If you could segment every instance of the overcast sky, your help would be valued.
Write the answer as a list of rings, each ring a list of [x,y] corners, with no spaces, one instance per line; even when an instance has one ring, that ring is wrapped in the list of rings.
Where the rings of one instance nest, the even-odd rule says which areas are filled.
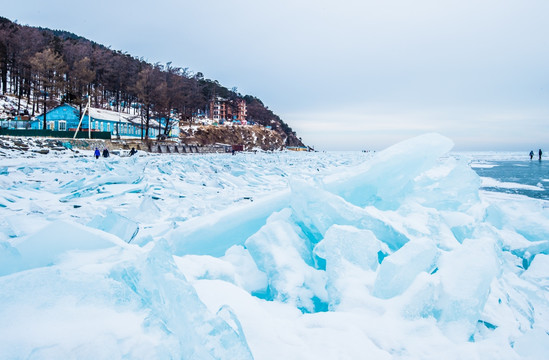
[[[305,143],[321,150],[346,150],[381,149],[403,139],[427,132],[438,132],[453,139],[457,150],[530,150],[549,146],[549,0],[376,0],[316,0],[199,0],[187,1],[165,0],[95,0],[91,2],[20,0],[2,4],[0,15],[21,24],[66,30],[154,63],[172,63],[216,80],[228,88],[237,87],[240,93],[256,95],[295,130]]]

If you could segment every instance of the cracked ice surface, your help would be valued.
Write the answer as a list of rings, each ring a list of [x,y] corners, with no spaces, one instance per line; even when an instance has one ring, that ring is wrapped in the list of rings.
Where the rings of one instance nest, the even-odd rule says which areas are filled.
[[[478,190],[483,183],[465,160],[448,154],[453,145],[448,138],[429,133],[400,143],[378,153],[271,153],[220,155],[114,157],[105,159],[7,154],[0,165],[0,319],[0,358],[42,358],[329,359],[462,359],[466,358],[509,359],[545,359],[549,342],[549,217],[547,201]]]

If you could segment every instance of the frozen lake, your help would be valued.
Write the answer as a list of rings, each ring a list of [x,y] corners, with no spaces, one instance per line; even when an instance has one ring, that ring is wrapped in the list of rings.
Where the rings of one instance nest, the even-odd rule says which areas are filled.
[[[450,153],[453,143],[441,135],[429,134],[403,142],[377,153],[344,152],[324,153],[256,153],[196,155],[151,155],[94,159],[90,153],[41,155],[0,150],[0,358],[67,359],[179,358],[192,359],[382,359],[545,359],[549,342],[549,212],[547,197],[547,165],[517,153]]]
[[[541,160],[536,159],[530,160],[526,154],[522,154],[523,159],[518,159],[514,156],[510,156],[510,159],[505,159],[505,154],[501,154],[502,159],[496,160],[486,159],[482,154],[478,154],[471,164],[472,168],[482,177],[492,179],[484,182],[482,186],[484,190],[523,195],[535,198],[549,200],[549,159]]]

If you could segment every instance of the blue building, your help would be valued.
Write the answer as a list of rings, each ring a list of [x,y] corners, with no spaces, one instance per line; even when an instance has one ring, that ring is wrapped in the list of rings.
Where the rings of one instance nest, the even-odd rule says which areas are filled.
[[[88,127],[91,127],[91,131],[103,131],[110,132],[113,138],[141,138],[141,119],[139,115],[122,113],[104,109],[90,108],[89,112],[90,118],[89,120],[87,112],[82,122],[82,126],[80,131],[88,132]],[[46,128],[55,131],[76,131],[80,120],[79,110],[67,104],[63,104],[47,112],[46,121]],[[148,138],[155,138],[159,133],[159,125],[157,121],[150,119]],[[31,125],[32,129],[43,129],[43,114],[36,117]],[[170,138],[179,138],[179,125],[176,123],[169,135]]]

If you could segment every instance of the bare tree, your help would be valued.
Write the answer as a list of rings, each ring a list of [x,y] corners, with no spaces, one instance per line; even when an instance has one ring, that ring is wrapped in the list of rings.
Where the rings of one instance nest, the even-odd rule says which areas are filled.
[[[138,79],[135,85],[135,89],[138,99],[141,104],[141,115],[142,119],[141,134],[141,139],[148,139],[148,135],[150,124],[151,114],[153,106],[154,96],[158,86],[158,78],[155,73],[155,69],[151,67],[147,67],[138,74]]]
[[[86,93],[89,95],[89,89],[93,80],[95,79],[95,74],[91,68],[91,60],[87,57],[85,57],[75,62],[74,67],[72,74],[72,79],[73,91],[75,95],[74,101],[79,105],[79,116],[82,116],[82,107]]]
[[[30,60],[30,62],[36,77],[37,89],[42,92],[43,98],[43,128],[46,129],[47,124],[46,120],[47,104],[48,94],[55,95],[63,85],[64,75],[67,69],[67,67],[62,57],[49,48],[35,54]]]
[[[163,66],[149,64],[142,58],[136,58],[119,51],[114,51],[106,47],[65,31],[22,26],[0,16],[0,92],[16,94],[20,101],[26,96],[32,107],[32,115],[40,104],[44,112],[56,102],[61,100],[80,107],[81,113],[84,93],[90,93],[95,107],[105,107],[109,105],[119,111],[128,111],[139,108],[146,123],[142,127],[142,137],[148,138],[151,117],[162,119],[158,132],[168,135],[175,122],[170,121],[175,118],[189,120],[198,109],[205,110],[214,95],[227,99],[229,104],[236,104],[239,99],[244,99],[247,103],[249,116],[261,124],[270,125],[274,121],[273,128],[296,138],[290,128],[257,98],[238,94],[236,88],[230,89],[223,86],[217,81],[204,78],[202,73],[191,74],[188,70],[174,67],[169,63]],[[46,125],[46,115],[44,115],[44,125]]]

